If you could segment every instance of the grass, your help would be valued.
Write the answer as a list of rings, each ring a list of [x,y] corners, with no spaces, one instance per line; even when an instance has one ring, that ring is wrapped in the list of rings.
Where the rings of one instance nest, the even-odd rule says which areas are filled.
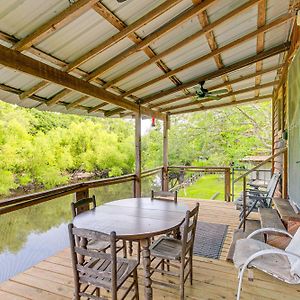
[[[210,199],[217,193],[219,194],[215,198],[215,200],[220,200],[225,201],[224,188],[225,190],[224,183],[224,178],[219,175],[205,175],[196,182],[190,186],[186,187],[186,188],[179,191],[179,197],[195,198],[204,199]],[[238,182],[235,186],[235,195],[238,195],[242,188],[242,182]]]

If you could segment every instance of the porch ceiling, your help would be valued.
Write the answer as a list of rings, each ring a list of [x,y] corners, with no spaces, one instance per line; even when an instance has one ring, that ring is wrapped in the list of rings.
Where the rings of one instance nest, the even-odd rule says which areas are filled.
[[[0,9],[0,99],[20,106],[58,112],[96,116],[128,116],[139,110],[140,103],[143,115],[154,115],[158,118],[164,118],[164,113],[175,114],[204,110],[226,106],[270,99],[280,76],[287,52],[294,19],[290,0],[230,0],[226,1],[216,0],[128,0],[120,4],[115,0],[76,0],[54,0],[42,1],[26,0],[20,1],[1,1]],[[220,100],[204,99],[200,101],[195,98],[195,85],[202,80],[206,80],[205,88],[212,90],[226,87],[228,91]]]

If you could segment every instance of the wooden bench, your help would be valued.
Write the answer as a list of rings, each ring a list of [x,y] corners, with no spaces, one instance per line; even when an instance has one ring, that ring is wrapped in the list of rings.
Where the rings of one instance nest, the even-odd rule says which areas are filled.
[[[300,214],[297,214],[287,199],[277,198],[273,198],[273,202],[282,220],[286,223],[287,223],[290,221],[296,221],[300,222]]]
[[[259,212],[261,225],[261,228],[274,228],[282,230],[286,230],[286,229],[279,216],[276,210],[271,208],[259,208]]]
[[[227,261],[233,262],[233,256],[234,254],[236,241],[240,239],[247,238],[248,235],[254,231],[261,228],[260,225],[260,221],[256,220],[246,220],[246,230],[247,231],[243,232],[243,229],[237,229],[234,231],[232,243],[231,243],[227,257]],[[262,241],[264,241],[263,235],[259,234],[256,237],[255,235],[255,239]]]

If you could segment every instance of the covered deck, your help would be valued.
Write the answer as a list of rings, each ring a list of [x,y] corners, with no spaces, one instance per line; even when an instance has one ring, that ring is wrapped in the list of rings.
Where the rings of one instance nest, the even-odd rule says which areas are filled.
[[[224,243],[220,259],[216,260],[197,256],[194,256],[194,283],[191,287],[187,282],[186,287],[186,298],[195,300],[206,299],[234,299],[237,286],[237,271],[231,262],[226,261],[227,256],[232,239],[233,233],[238,224],[238,212],[231,203],[209,200],[179,199],[192,207],[196,201],[200,201],[200,209],[199,220],[205,222],[225,224],[229,225],[226,239]],[[73,276],[69,248],[53,256],[48,258],[22,273],[21,273],[7,281],[0,284],[0,298],[7,300],[21,300],[29,299],[38,300],[42,299],[47,300],[63,300],[72,299],[73,293]],[[254,270],[254,282],[246,280],[243,288],[242,299],[274,299],[278,300],[283,299],[295,300],[300,298],[300,290],[299,286],[292,286],[277,280],[268,275],[259,271]],[[178,295],[177,291],[173,289],[154,285],[153,291],[154,295],[154,299],[177,299]],[[143,283],[143,275],[142,266],[139,269],[139,282]],[[141,300],[143,297],[143,285],[140,283],[140,292]],[[164,280],[169,280],[168,276],[164,276]]]
[[[0,202],[0,215],[5,214],[54,199],[64,195],[75,194],[76,201],[88,197],[90,188],[131,181],[133,182],[134,197],[140,197],[142,193],[141,178],[158,172],[162,173],[162,188],[165,192],[169,188],[168,133],[172,116],[264,101],[273,100],[273,128],[272,171],[278,170],[283,173],[282,197],[287,198],[290,189],[299,183],[288,186],[287,156],[281,155],[283,131],[288,127],[293,128],[294,124],[287,125],[287,109],[286,84],[288,68],[299,46],[299,30],[296,24],[296,13],[299,8],[299,1],[279,0],[259,0],[237,1],[198,0],[150,1],[130,0],[121,4],[112,0],[45,1],[34,8],[31,0],[6,2],[0,6],[0,99],[9,103],[40,110],[99,117],[125,117],[135,119],[135,173],[112,179],[98,180],[61,187],[45,192],[8,199]],[[219,260],[194,256],[194,286],[186,285],[187,299],[234,299],[237,286],[237,271],[232,263],[226,260],[233,238],[233,234],[239,223],[239,213],[230,202],[230,167],[220,167],[224,173],[226,202],[200,200],[200,221],[230,225]],[[48,300],[73,299],[73,277],[69,249],[64,250],[0,284],[0,299],[11,300],[31,299],[36,300]],[[143,173],[141,167],[141,117],[163,120],[163,167]],[[288,285],[261,272],[254,270],[254,282],[244,281],[242,299],[300,299],[300,287]],[[153,286],[154,299],[178,299],[178,294],[176,290]],[[141,299],[143,297],[143,274],[140,266],[139,278]],[[180,199],[192,207],[196,199]],[[297,139],[290,149],[299,149]],[[168,276],[162,276],[165,281],[169,280]]]

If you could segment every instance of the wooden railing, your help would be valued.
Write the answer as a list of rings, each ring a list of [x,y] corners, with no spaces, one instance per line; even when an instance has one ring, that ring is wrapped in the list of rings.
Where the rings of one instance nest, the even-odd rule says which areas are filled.
[[[283,167],[284,172],[283,177],[283,184],[286,185],[287,181],[286,175],[287,173],[287,164],[286,166],[287,158],[286,160],[287,152],[287,148],[283,148],[283,149],[274,154],[275,155],[270,156],[266,159],[254,167],[248,170],[241,175],[233,181],[233,185],[234,184],[242,179],[243,181],[243,191],[242,189],[243,197],[243,219],[241,225],[243,227],[243,231],[245,231],[246,225],[246,217],[247,202],[246,204],[247,193],[246,188],[247,190],[247,176],[252,173],[252,172],[257,170],[261,167],[268,163],[278,156],[282,154],[284,155],[283,162],[284,166]]]
[[[229,202],[231,199],[231,184],[230,167],[223,166],[219,167],[211,166],[205,166],[201,167],[195,166],[172,166],[168,167],[168,172],[172,170],[176,170],[180,172],[180,171],[184,173],[188,172],[199,173],[213,173],[224,174],[224,189],[225,201]]]
[[[76,200],[78,200],[89,196],[89,189],[128,182],[133,182],[133,195],[135,198],[135,185],[138,179],[134,173],[122,176],[82,182],[55,188],[50,190],[29,194],[6,199],[0,201],[0,215],[8,213],[55,199],[68,195],[74,194]],[[216,173],[224,173],[225,189],[225,200],[230,201],[230,167],[205,167],[183,166],[172,166],[167,168],[167,172],[174,170],[179,170],[185,172],[193,172]],[[162,182],[162,187],[168,185],[163,181],[168,180],[164,173],[165,169],[161,166],[153,169],[143,171],[141,174],[141,179],[147,177],[157,174],[161,174]]]
[[[27,207],[35,205],[71,194],[75,194],[75,199],[78,200],[81,198],[87,197],[89,193],[89,189],[98,187],[111,185],[123,183],[128,182],[133,182],[133,197],[135,192],[134,185],[137,179],[135,174],[129,174],[122,176],[82,182],[59,187],[49,190],[20,196],[2,200],[0,202],[0,215],[4,214]],[[162,167],[158,167],[153,169],[144,171],[142,172],[141,177],[143,178],[154,175],[162,171]]]

